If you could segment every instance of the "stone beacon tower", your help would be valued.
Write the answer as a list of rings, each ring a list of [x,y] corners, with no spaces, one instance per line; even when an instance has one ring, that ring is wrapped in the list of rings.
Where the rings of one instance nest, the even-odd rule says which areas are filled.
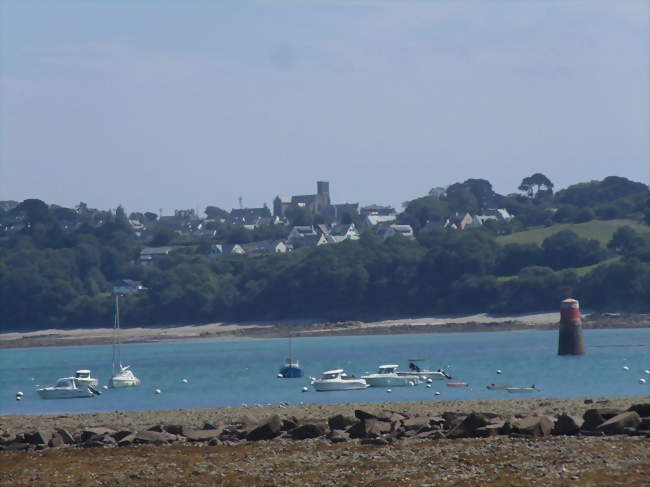
[[[561,316],[559,330],[558,355],[585,355],[585,349],[582,331],[579,303],[577,300],[570,298],[562,300],[560,312]]]

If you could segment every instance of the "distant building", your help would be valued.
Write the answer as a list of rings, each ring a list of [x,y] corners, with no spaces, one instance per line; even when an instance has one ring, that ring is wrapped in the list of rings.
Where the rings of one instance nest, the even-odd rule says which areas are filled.
[[[212,259],[223,256],[228,255],[241,255],[245,253],[245,252],[241,245],[237,244],[213,244],[210,249],[208,257]]]
[[[329,236],[340,237],[344,237],[344,239],[357,240],[361,237],[353,222],[349,224],[340,224],[333,226]]]
[[[371,215],[366,215],[362,222],[362,226],[367,228],[371,228],[383,224],[388,224],[392,222],[396,221],[397,217],[396,215],[387,215],[369,214]]]
[[[386,239],[396,235],[399,235],[406,238],[413,239],[414,235],[413,228],[409,225],[401,225],[393,224],[395,225],[385,226],[379,227],[376,231],[381,238]]]
[[[287,246],[282,240],[264,240],[266,241],[250,242],[252,243],[241,244],[241,247],[247,255],[251,256],[260,255],[280,253],[285,253],[289,250]]]
[[[327,240],[325,236],[321,234],[317,234],[313,235],[308,235],[291,241],[291,244],[294,249],[309,247],[316,247],[322,245],[327,244]]]
[[[265,219],[270,222],[271,217],[271,213],[268,207],[265,205],[260,208],[254,208],[232,209],[230,213],[230,223],[236,224],[260,226]]]
[[[294,226],[286,239],[290,242],[307,237],[322,235],[315,231],[314,226]]]
[[[313,195],[281,196],[275,196],[273,207],[273,215],[279,217],[285,217],[286,210],[291,206],[295,206],[309,209],[314,214],[320,214],[326,208],[330,206],[329,182],[323,181],[317,181],[317,193]]]

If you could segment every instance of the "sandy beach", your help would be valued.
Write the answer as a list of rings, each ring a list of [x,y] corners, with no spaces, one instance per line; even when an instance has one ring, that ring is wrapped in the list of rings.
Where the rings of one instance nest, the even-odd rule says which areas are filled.
[[[220,323],[159,327],[126,327],[121,329],[121,340],[125,343],[137,343],[210,339],[299,337],[312,336],[359,335],[415,333],[462,332],[528,330],[552,329],[558,326],[559,314],[554,312],[504,316],[482,314],[455,316],[423,316],[372,321],[348,321],[330,322],[314,319],[238,323]],[[107,328],[91,329],[52,329],[24,332],[0,333],[0,348],[14,348],[108,344],[112,341],[112,329]],[[583,328],[629,328],[650,326],[650,314],[587,314],[583,316]]]

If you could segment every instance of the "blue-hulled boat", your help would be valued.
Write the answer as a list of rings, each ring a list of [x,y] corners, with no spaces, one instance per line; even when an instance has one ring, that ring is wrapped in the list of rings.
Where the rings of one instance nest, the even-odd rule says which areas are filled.
[[[286,359],[283,367],[279,370],[278,377],[281,378],[298,378],[303,377],[303,372],[299,365],[299,361],[292,358],[292,342],[290,337],[289,340],[289,358]]]

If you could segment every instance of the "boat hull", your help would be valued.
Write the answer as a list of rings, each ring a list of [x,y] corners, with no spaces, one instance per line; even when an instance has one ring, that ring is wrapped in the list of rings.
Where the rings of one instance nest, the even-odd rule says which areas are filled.
[[[530,393],[535,392],[539,389],[534,388],[520,387],[509,387],[505,389],[508,393]]]
[[[363,380],[355,380],[333,381],[317,381],[319,380],[313,382],[313,386],[315,390],[319,392],[336,391],[358,390],[367,388],[370,386]]]
[[[419,378],[415,376],[400,376],[396,375],[388,376],[371,376],[364,376],[362,377],[367,383],[370,387],[397,387],[414,385],[419,383]]]
[[[85,398],[93,397],[95,395],[86,388],[82,389],[65,389],[47,388],[42,389],[38,389],[37,392],[42,399],[62,399]]]
[[[282,378],[298,378],[303,377],[303,371],[299,367],[287,366],[280,369],[279,372]]]
[[[137,378],[126,378],[112,377],[109,382],[109,387],[114,388],[121,388],[134,387],[140,385],[141,381]]]

